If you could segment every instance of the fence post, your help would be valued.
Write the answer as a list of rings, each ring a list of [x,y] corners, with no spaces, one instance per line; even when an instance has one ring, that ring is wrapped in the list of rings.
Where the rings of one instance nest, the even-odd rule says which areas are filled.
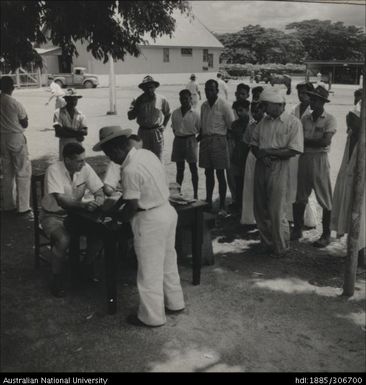
[[[38,66],[37,69],[37,71],[38,85],[40,89],[42,86],[42,77],[41,70]]]
[[[17,68],[16,71],[16,84],[19,89],[20,87],[20,79],[19,68]]]

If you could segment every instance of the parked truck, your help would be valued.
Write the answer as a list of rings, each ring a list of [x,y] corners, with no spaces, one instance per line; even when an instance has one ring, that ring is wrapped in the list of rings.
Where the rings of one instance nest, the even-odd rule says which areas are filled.
[[[72,73],[64,73],[48,75],[48,80],[50,84],[53,81],[58,84],[62,87],[77,86],[82,86],[85,88],[94,88],[99,85],[99,81],[97,75],[85,73],[86,69],[85,67],[75,67]]]

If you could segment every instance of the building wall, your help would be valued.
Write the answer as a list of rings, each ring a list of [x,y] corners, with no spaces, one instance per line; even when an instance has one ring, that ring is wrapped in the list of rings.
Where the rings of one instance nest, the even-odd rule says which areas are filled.
[[[206,78],[205,74],[210,74],[218,72],[219,64],[219,58],[222,48],[214,48],[208,49],[208,53],[213,55],[213,63],[212,67],[208,67],[208,63],[203,61],[203,48],[192,48],[192,56],[186,56],[181,54],[181,47],[169,47],[169,62],[164,62],[164,47],[155,47],[151,46],[142,48],[140,56],[136,58],[127,54],[124,61],[119,60],[115,62],[114,67],[117,83],[119,78],[125,78],[118,75],[128,75],[163,74],[165,75],[184,74],[185,79],[190,73],[202,74]],[[105,63],[94,58],[91,54],[87,52],[84,46],[78,43],[77,47],[79,56],[74,58],[73,65],[86,67],[90,73],[101,75],[109,75],[109,62]],[[173,79],[175,76],[168,76],[167,79]]]

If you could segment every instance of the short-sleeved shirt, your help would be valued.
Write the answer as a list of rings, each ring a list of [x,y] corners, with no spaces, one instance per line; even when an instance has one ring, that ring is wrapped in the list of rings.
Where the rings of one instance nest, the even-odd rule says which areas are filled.
[[[137,150],[132,148],[121,166],[122,168],[122,185],[123,195],[126,200],[138,199],[138,206],[143,209],[151,209],[165,204],[169,199],[169,191],[164,168],[161,162],[156,156],[155,154],[148,150],[142,149]]]
[[[64,108],[57,109],[54,114],[54,120],[53,118],[54,123],[53,126],[59,125],[62,127],[66,126],[67,127],[74,129],[76,131],[80,130],[82,128],[87,127],[86,118],[76,107],[73,118],[72,119],[66,107],[62,107]]]
[[[1,134],[24,134],[24,129],[18,121],[27,118],[27,114],[23,105],[11,96],[5,93],[0,93],[0,104],[1,108],[0,123],[0,130]]]
[[[186,85],[186,89],[187,89],[192,93],[190,94],[195,95],[199,93],[199,88],[196,82],[195,81],[191,81]]]
[[[334,134],[336,131],[336,120],[333,115],[330,114],[325,111],[323,111],[322,115],[314,122],[312,113],[304,114],[301,120],[303,126],[304,138],[307,139],[319,139],[323,137],[325,133],[329,133]],[[330,147],[331,146],[321,147],[311,147],[305,146],[304,152],[328,152]]]
[[[294,116],[283,112],[280,116],[274,119],[266,115],[256,126],[253,131],[250,145],[256,146],[260,149],[290,149],[302,153],[303,151],[303,131],[301,121]]]
[[[221,98],[217,98],[217,99],[211,108],[210,104],[206,100],[201,106],[201,136],[218,135],[227,136],[227,130],[231,128],[234,118],[233,112],[229,104]]]
[[[172,112],[172,128],[175,136],[184,136],[195,135],[199,133],[200,125],[200,118],[198,113],[194,110],[188,110],[183,117],[182,113],[181,108],[178,108]]]
[[[108,165],[104,179],[104,183],[114,188],[116,188],[120,182],[121,180],[121,165],[114,163],[116,162],[111,161]]]
[[[139,106],[136,117],[136,120],[139,126],[142,127],[151,128],[155,126],[159,126],[163,124],[165,116],[170,115],[170,109],[169,104],[165,97],[155,93],[155,97],[150,101],[142,101]],[[134,106],[136,101],[134,100],[131,104],[131,108],[135,107]],[[140,98],[144,98],[144,93],[138,97]]]
[[[102,182],[90,165],[85,164],[82,169],[74,174],[72,179],[63,161],[58,161],[49,166],[46,172],[45,177],[44,195],[42,201],[42,208],[49,212],[61,212],[64,210],[58,204],[53,194],[55,193],[64,194],[79,201],[81,201],[85,194],[87,188],[93,193],[95,193],[104,186]]]

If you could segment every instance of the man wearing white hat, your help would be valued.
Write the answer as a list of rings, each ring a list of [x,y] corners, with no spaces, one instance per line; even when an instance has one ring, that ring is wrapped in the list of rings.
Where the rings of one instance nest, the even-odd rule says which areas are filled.
[[[87,134],[87,125],[85,116],[76,108],[78,101],[82,96],[72,89],[68,89],[63,97],[66,103],[64,107],[56,110],[54,114],[54,127],[56,136],[60,138],[59,145],[59,159],[63,160],[63,147],[68,143],[78,143],[82,142]]]
[[[144,93],[132,101],[128,115],[128,120],[136,120],[139,126],[138,135],[142,138],[143,144],[143,148],[152,151],[162,162],[163,158],[163,152],[164,140],[163,133],[171,116],[169,104],[165,97],[155,93],[156,88],[159,87],[160,83],[156,81],[150,76],[148,74],[138,86]]]
[[[285,97],[272,88],[267,88],[260,94],[260,101],[263,103],[266,115],[255,127],[250,144],[253,152],[257,159],[255,168],[254,187],[254,214],[262,241],[274,257],[283,257],[288,249],[289,233],[289,226],[286,215],[286,208],[288,189],[289,167],[289,159],[303,151],[303,135],[301,121],[297,118],[284,112],[285,104]]]
[[[119,126],[102,127],[99,133],[100,141],[93,147],[94,151],[103,151],[114,162],[121,165],[122,187],[124,197],[127,203],[118,215],[124,222],[130,221],[134,237],[134,246],[138,262],[137,284],[140,300],[139,308],[137,314],[132,314],[127,318],[127,322],[136,326],[144,326],[151,327],[162,326],[166,321],[166,313],[176,313],[184,310],[185,305],[177,265],[177,257],[175,249],[175,236],[177,221],[177,214],[174,208],[169,204],[169,190],[165,175],[165,171],[159,159],[151,152],[144,149],[137,150],[128,139],[132,132],[131,130],[122,130]]]
[[[186,85],[186,89],[187,89],[191,92],[192,102],[192,108],[195,109],[197,108],[198,102],[198,97],[200,101],[201,99],[201,94],[197,83],[196,82],[196,75],[194,74],[192,74],[190,78],[190,82]]]

